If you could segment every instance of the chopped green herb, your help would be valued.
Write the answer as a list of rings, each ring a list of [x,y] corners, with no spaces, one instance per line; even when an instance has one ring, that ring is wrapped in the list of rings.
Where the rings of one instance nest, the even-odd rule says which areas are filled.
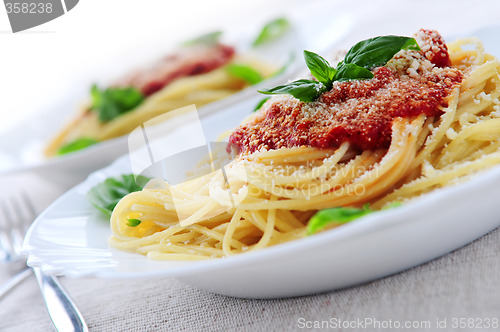
[[[311,235],[319,231],[329,224],[340,225],[344,224],[374,212],[379,211],[370,209],[369,204],[365,204],[362,209],[357,208],[345,207],[340,207],[325,209],[319,211],[311,217],[308,223],[307,228],[307,234]],[[382,210],[398,207],[402,205],[400,202],[394,202]]]
[[[186,46],[190,46],[198,44],[205,44],[209,45],[218,43],[223,33],[222,31],[213,31],[215,32],[207,33],[195,38],[184,42],[183,45]]]
[[[254,112],[258,111],[264,104],[265,102],[271,98],[272,97],[269,97],[265,98],[260,101],[259,102],[256,106],[254,110]]]
[[[86,196],[89,202],[100,211],[109,216],[110,216],[117,203],[125,196],[129,193],[142,190],[145,185],[149,180],[149,178],[142,176],[136,176],[132,174],[122,175],[118,177],[109,178],[90,189]]]
[[[226,65],[226,69],[230,75],[243,80],[248,83],[252,85],[256,84],[262,81],[263,79],[262,75],[258,71],[251,67],[247,65],[239,64],[233,64]]]
[[[109,88],[101,90],[94,84],[91,89],[91,93],[92,101],[91,110],[96,111],[101,122],[107,122],[139,106],[144,101],[144,95],[138,90],[132,87],[124,88]]]
[[[138,219],[127,219],[127,225],[131,227],[136,227],[140,224],[141,224],[142,221]]]
[[[290,25],[289,21],[283,17],[282,18],[278,18],[269,22],[264,26],[259,34],[253,43],[253,46],[258,46],[276,38],[282,35],[289,29]]]
[[[58,155],[62,155],[76,151],[86,148],[94,144],[98,143],[98,141],[92,138],[84,137],[77,139],[63,146],[59,149],[57,153]]]
[[[315,100],[324,92],[331,89],[334,81],[344,81],[362,79],[368,79],[374,76],[370,70],[376,67],[385,65],[395,54],[401,50],[421,50],[414,38],[395,36],[382,36],[365,40],[358,43],[348,51],[343,61],[339,62],[335,69],[322,57],[310,51],[304,51],[304,56],[306,64],[317,81],[303,80],[295,81],[279,87],[261,90],[258,91],[265,94],[290,94],[296,98],[304,102],[310,102]],[[303,91],[310,88],[309,92]]]

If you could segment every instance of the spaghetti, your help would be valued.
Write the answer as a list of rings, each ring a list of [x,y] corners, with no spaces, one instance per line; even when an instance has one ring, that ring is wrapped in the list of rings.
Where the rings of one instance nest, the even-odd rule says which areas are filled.
[[[127,195],[119,202],[112,214],[111,223],[112,236],[110,242],[113,247],[144,254],[153,259],[189,260],[222,257],[255,250],[306,236],[306,225],[311,216],[320,209],[345,206],[359,207],[367,203],[378,209],[397,201],[405,202],[429,191],[465,180],[476,172],[500,164],[500,61],[484,52],[482,43],[476,38],[463,39],[449,45],[439,48],[431,43],[442,40],[436,32],[422,31],[416,36],[422,51],[401,51],[383,68],[398,77],[396,83],[411,82],[412,78],[431,82],[429,75],[433,73],[441,78],[435,84],[446,88],[432,108],[416,111],[411,98],[397,108],[392,118],[372,116],[367,119],[357,107],[340,118],[328,117],[327,112],[345,112],[347,107],[368,98],[372,105],[380,102],[380,96],[369,99],[376,91],[352,97],[343,94],[330,108],[325,109],[328,99],[343,86],[376,83],[377,73],[372,80],[341,82],[336,84],[316,102],[303,104],[292,97],[275,97],[265,103],[259,112],[248,119],[231,134],[230,141],[243,149],[239,156],[225,167],[226,181],[221,170],[181,184],[160,189],[147,189]],[[302,132],[298,121],[305,116],[309,117],[309,126]],[[430,98],[427,93],[421,95],[412,87],[403,97],[414,91],[420,100]],[[387,112],[396,99],[392,98],[379,110]],[[129,219],[141,220],[140,226],[132,227],[126,225]],[[376,136],[388,129],[387,137]],[[391,83],[384,82],[379,86],[386,87]],[[343,102],[342,111],[335,108]],[[405,106],[409,113],[400,113]],[[286,118],[287,109],[292,116]],[[471,51],[466,45],[475,46]],[[333,132],[343,134],[329,136]]]
[[[128,76],[112,85],[113,88],[134,88],[144,96],[144,101],[136,107],[108,121],[101,121],[97,113],[91,109],[91,105],[85,105],[77,117],[65,126],[48,144],[45,150],[45,155],[49,157],[57,154],[61,147],[83,138],[98,142],[121,136],[129,133],[138,126],[149,120],[167,112],[185,106],[194,104],[199,107],[227,97],[241,90],[249,85],[244,79],[231,74],[226,67],[231,64],[243,65],[247,66],[263,77],[269,77],[273,71],[271,67],[259,61],[239,55],[235,55],[232,47],[219,44],[214,45],[197,45],[189,47],[166,57],[151,68],[142,70]]]

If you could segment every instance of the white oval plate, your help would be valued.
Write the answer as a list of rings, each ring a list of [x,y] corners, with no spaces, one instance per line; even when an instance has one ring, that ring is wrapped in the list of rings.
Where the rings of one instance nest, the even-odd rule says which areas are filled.
[[[85,181],[62,196],[37,218],[26,237],[23,250],[29,257],[29,266],[40,266],[47,273],[78,277],[90,275],[108,278],[157,276],[178,278],[201,289],[225,295],[250,298],[270,298],[296,296],[326,291],[357,284],[392,274],[431,260],[460,247],[500,226],[500,208],[497,201],[500,196],[500,166],[482,173],[462,184],[434,191],[404,206],[376,213],[332,230],[302,239],[268,248],[257,252],[242,254],[227,258],[195,262],[152,261],[141,255],[109,248],[107,240],[111,234],[108,221],[87,202],[85,194],[94,185],[111,176],[130,172],[128,156],[124,156],[108,167],[93,174]]]
[[[29,257],[29,265],[42,267],[44,272],[79,277],[89,275],[108,278],[159,276],[164,277],[176,277],[194,286],[208,291],[231,296],[250,298],[271,298],[297,296],[326,291],[357,284],[389,275],[426,262],[458,248],[500,226],[500,207],[497,200],[500,195],[500,166],[478,174],[466,182],[450,187],[433,191],[401,207],[372,214],[337,228],[313,236],[253,252],[222,259],[197,262],[182,262],[152,261],[141,255],[120,251],[108,247],[107,240],[111,234],[108,223],[86,200],[85,194],[93,186],[108,177],[131,172],[128,157],[124,156],[111,165],[94,173],[85,181],[62,196],[37,218],[26,237],[23,250]],[[210,139],[238,124],[258,100],[258,96],[242,100],[226,109],[210,114],[203,120],[206,135]],[[489,52],[499,55],[498,44],[493,44],[498,28],[479,31],[476,35],[482,38]]]

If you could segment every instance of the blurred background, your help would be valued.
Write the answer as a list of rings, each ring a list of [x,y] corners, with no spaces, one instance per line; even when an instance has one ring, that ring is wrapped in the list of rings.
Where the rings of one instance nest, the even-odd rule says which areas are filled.
[[[401,34],[412,33],[421,27],[439,29],[444,36],[457,36],[466,34],[481,26],[497,24],[500,2],[492,0],[461,1],[453,0],[396,1],[292,0],[255,0],[249,1],[213,0],[209,1],[197,0],[170,1],[158,0],[81,0],[75,8],[66,14],[50,22],[23,32],[12,34],[5,10],[0,10],[0,88],[2,99],[0,131],[19,123],[34,113],[46,108],[68,93],[85,98],[90,82],[106,79],[108,75],[115,76],[137,63],[139,59],[156,58],[162,54],[161,50],[169,48],[187,38],[209,31],[242,27],[256,30],[264,22],[283,14],[315,24],[318,15],[325,16],[331,15],[332,20],[342,17],[351,23],[345,42],[383,33]],[[75,111],[68,110],[68,116]]]
[[[289,1],[237,1],[223,0],[205,1],[195,0],[175,1],[153,0],[140,1],[120,0],[81,0],[75,8],[66,14],[45,24],[16,34],[12,34],[5,9],[0,10],[0,43],[2,50],[0,57],[0,90],[3,96],[2,119],[0,123],[0,130],[17,123],[34,112],[38,111],[66,94],[82,91],[84,97],[88,90],[90,82],[102,80],[104,72],[112,76],[117,76],[124,71],[129,71],[137,59],[155,59],[162,55],[162,50],[168,49],[185,40],[200,34],[230,27],[240,27],[248,24],[253,25],[281,14],[284,8],[301,3],[295,0]],[[76,110],[67,110],[70,114]]]

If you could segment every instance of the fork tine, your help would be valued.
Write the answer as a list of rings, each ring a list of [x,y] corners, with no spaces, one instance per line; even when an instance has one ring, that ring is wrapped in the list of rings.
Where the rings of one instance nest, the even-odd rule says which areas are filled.
[[[14,253],[14,249],[13,244],[10,237],[8,233],[9,226],[8,213],[8,209],[6,206],[5,202],[0,202],[0,210],[1,214],[0,221],[0,250],[0,256],[3,261],[9,262],[13,260]]]
[[[21,200],[26,208],[26,210],[29,214],[26,216],[26,220],[27,220],[31,221],[29,223],[30,225],[36,215],[36,212],[31,200],[29,198],[25,192],[21,192],[20,196],[21,198]]]
[[[19,255],[22,246],[23,236],[24,233],[22,233],[23,224],[25,223],[22,211],[24,209],[20,206],[19,199],[15,198],[10,198],[10,211],[8,210],[7,216],[12,216],[7,220],[10,221],[11,227],[10,234],[12,246],[15,255]]]
[[[5,232],[6,231],[0,230],[0,249],[1,247],[0,254],[0,259],[1,261],[10,262],[12,259],[12,247],[9,238]]]
[[[34,209],[29,199],[24,192],[22,192],[16,196],[13,196],[9,199],[0,203],[0,209],[2,216],[3,226],[0,226],[0,245],[3,250],[3,255],[0,256],[4,261],[13,261],[21,258],[20,254],[25,234],[34,217],[35,213]]]
[[[17,224],[18,227],[13,227],[10,233],[11,235],[11,239],[12,245],[14,252],[16,255],[20,255],[24,238],[24,231],[21,226],[21,224]]]
[[[30,200],[25,192],[21,192],[19,196],[20,199],[14,203],[15,208],[19,212],[18,214],[19,220],[17,225],[18,227],[13,228],[13,238],[16,242],[15,246],[16,252],[19,256],[21,251],[23,242],[24,240],[24,236],[36,215],[35,210]]]
[[[24,193],[21,193],[16,196],[13,196],[10,200],[11,210],[9,214],[15,216],[14,224],[19,225],[30,224],[32,220],[31,221],[32,215],[31,210],[32,208],[30,204],[28,204],[29,201]]]

